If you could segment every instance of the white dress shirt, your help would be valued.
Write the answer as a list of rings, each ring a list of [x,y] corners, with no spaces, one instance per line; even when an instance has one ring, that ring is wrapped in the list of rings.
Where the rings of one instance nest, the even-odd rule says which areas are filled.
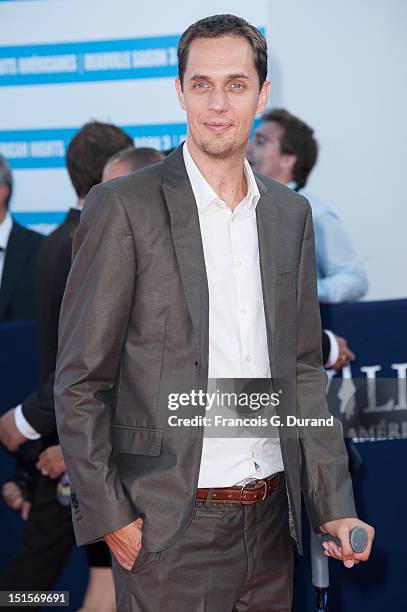
[[[22,405],[17,405],[14,416],[15,418],[15,424],[17,428],[22,435],[29,440],[35,440],[41,438],[41,434],[40,434],[32,427],[24,416],[22,410]]]
[[[7,212],[5,218],[0,224],[0,286],[1,286],[5,257],[7,247],[13,224],[12,218],[9,212]]]
[[[218,196],[202,175],[193,160],[185,143],[183,148],[184,160],[198,209],[208,283],[209,297],[209,392],[214,391],[216,378],[267,378],[271,377],[260,271],[256,214],[256,206],[260,196],[252,170],[246,159],[244,167],[248,188],[247,194],[233,211]],[[274,438],[237,437],[217,438],[204,435],[202,456],[198,487],[214,487],[231,486],[257,478],[264,478],[284,469],[278,435]]]

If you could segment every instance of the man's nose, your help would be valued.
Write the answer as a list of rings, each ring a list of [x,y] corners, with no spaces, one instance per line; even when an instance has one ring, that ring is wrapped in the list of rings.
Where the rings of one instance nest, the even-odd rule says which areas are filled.
[[[220,89],[213,89],[210,95],[209,102],[209,110],[217,112],[223,112],[228,109],[229,104],[227,94],[223,89],[219,88]]]

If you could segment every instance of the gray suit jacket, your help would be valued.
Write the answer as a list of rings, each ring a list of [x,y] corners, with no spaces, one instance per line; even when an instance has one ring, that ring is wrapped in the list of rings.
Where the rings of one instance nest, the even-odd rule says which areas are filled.
[[[178,539],[192,519],[203,439],[203,428],[183,428],[183,435],[175,435],[168,425],[168,390],[206,390],[208,369],[208,289],[197,207],[179,148],[161,163],[93,188],[86,201],[73,245],[73,261],[61,309],[55,392],[57,426],[71,482],[73,519],[78,545],[94,541],[134,520],[138,516],[144,516],[143,545],[149,551],[164,550]],[[256,176],[261,196],[256,209],[263,293],[272,377],[296,380],[293,400],[300,416],[328,416],[325,394],[326,378],[322,368],[320,316],[317,297],[313,231],[310,205],[303,197],[275,181]],[[288,492],[297,539],[301,548],[301,490],[314,528],[334,518],[356,516],[345,450],[339,424],[332,438],[286,435],[280,430],[281,444]],[[198,409],[190,407],[190,416],[196,415]]]

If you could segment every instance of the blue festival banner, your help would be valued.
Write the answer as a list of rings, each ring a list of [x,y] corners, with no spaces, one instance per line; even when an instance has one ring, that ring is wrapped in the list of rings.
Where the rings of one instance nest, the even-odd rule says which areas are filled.
[[[180,35],[161,36],[111,40],[8,46],[0,47],[0,86],[8,86],[105,81],[121,79],[139,79],[173,77],[177,76],[177,47]]]

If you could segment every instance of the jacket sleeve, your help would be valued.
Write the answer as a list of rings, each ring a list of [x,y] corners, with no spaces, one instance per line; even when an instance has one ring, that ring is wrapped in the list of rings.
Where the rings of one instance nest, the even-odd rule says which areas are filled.
[[[135,288],[136,264],[133,238],[127,213],[121,200],[111,187],[100,185],[90,191],[82,211],[80,224],[74,239],[72,264],[62,304],[59,329],[59,344],[54,392],[56,418],[59,437],[70,480],[73,522],[78,545],[86,544],[120,528],[134,520],[136,512],[123,488],[111,447],[112,395],[115,386]]]
[[[344,442],[341,424],[334,418],[332,427],[299,427],[299,435],[301,474],[301,488],[312,528],[315,529],[325,522],[341,518],[357,516],[354,503],[352,484],[348,469],[348,458]],[[302,239],[297,294],[298,329],[297,344],[297,382],[298,416],[308,418],[330,418],[326,397],[327,378],[322,366],[321,335],[321,325],[317,291],[315,253],[311,208],[307,201],[307,212]]]

